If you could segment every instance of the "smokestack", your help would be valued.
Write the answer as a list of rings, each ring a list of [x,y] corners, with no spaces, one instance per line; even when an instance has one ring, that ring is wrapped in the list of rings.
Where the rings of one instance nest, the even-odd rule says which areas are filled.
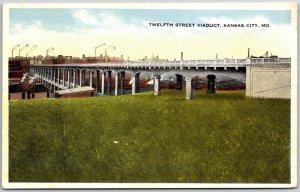
[[[250,48],[248,48],[248,58],[250,58]]]
[[[268,51],[266,51],[266,57],[268,57]]]
[[[181,60],[183,60],[183,52],[181,52]]]
[[[216,59],[218,59],[218,53],[216,53]]]

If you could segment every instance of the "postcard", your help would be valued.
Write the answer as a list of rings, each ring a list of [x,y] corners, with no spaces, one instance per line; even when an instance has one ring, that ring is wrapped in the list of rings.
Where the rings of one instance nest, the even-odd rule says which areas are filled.
[[[2,119],[2,187],[7,189],[100,188],[291,188],[297,185],[297,3],[252,3],[153,3],[43,4],[33,3],[13,4],[3,4]]]

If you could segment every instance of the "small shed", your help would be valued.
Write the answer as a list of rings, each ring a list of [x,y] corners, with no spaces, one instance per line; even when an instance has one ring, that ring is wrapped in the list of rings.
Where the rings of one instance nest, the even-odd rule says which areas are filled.
[[[40,98],[48,98],[50,94],[50,90],[47,87],[40,83],[38,83],[33,85],[32,85],[28,92],[28,97],[29,99]]]
[[[95,96],[95,89],[91,87],[87,86],[85,87],[81,87],[69,89],[61,90],[56,91],[55,93],[55,97],[60,98],[68,98],[85,97],[90,97]]]
[[[19,83],[15,83],[17,84],[10,84],[9,87],[9,100],[13,100],[26,99],[26,95],[27,89]]]

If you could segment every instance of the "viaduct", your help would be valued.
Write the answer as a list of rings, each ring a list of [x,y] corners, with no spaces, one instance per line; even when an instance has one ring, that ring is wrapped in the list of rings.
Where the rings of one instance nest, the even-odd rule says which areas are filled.
[[[196,77],[204,77],[208,78],[208,93],[215,93],[215,80],[216,76],[224,76],[232,78],[246,83],[246,66],[260,64],[291,64],[291,58],[267,57],[262,58],[229,59],[201,60],[187,60],[160,62],[135,62],[113,63],[78,64],[39,65],[31,65],[30,68],[29,75],[37,77],[38,82],[42,83],[48,87],[54,92],[60,89],[67,89],[85,86],[88,86],[84,84],[87,74],[89,77],[89,86],[93,87],[93,81],[94,73],[96,73],[96,91],[101,93],[103,95],[105,94],[112,95],[114,90],[114,95],[123,94],[125,93],[125,73],[131,73],[132,77],[131,81],[132,87],[132,94],[138,93],[140,74],[144,72],[152,73],[154,84],[154,95],[160,95],[160,79],[162,74],[176,74],[176,84],[178,89],[182,89],[184,83],[185,83],[186,95],[186,99],[191,99],[193,96],[192,79]],[[115,72],[115,89],[112,91],[112,72]]]

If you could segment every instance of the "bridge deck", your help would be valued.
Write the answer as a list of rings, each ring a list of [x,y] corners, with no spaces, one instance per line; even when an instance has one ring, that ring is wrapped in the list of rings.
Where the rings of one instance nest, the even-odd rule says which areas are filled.
[[[276,64],[291,63],[291,58],[252,58],[250,59],[226,59],[204,60],[187,60],[177,61],[155,62],[135,62],[113,63],[105,63],[83,64],[77,63],[65,64],[61,64],[33,65],[30,66],[34,67],[64,67],[69,68],[67,67],[90,68],[150,68],[148,69],[155,68],[173,68],[177,69],[188,68],[192,68],[223,67],[244,67],[250,64]]]

